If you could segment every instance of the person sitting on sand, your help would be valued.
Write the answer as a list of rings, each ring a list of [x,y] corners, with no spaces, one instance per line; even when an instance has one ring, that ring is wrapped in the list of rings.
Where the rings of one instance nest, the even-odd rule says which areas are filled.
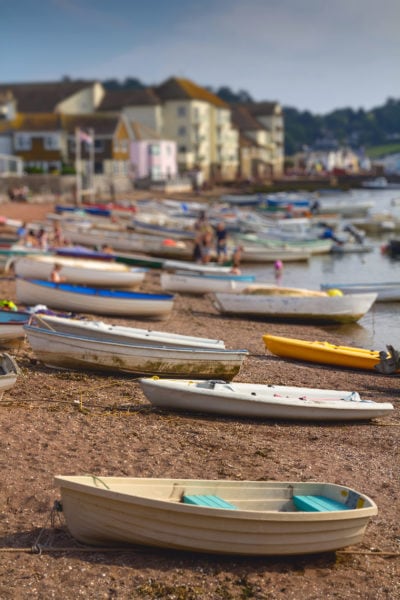
[[[53,269],[50,274],[49,278],[51,282],[58,283],[65,282],[66,278],[60,273],[63,266],[59,263],[55,263]]]

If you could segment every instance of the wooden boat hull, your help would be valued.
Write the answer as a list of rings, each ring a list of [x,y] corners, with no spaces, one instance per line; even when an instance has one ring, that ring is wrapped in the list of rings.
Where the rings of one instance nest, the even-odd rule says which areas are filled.
[[[232,382],[228,384],[221,382],[188,380],[182,381],[149,379],[140,379],[140,384],[146,396],[151,403],[158,407],[254,418],[269,418],[296,419],[312,421],[321,420],[333,421],[337,420],[350,421],[368,419],[386,415],[394,409],[390,403],[381,403],[361,400],[359,394],[355,392],[269,385],[258,385]]]
[[[376,298],[376,294],[360,294],[337,296],[314,297],[283,295],[260,295],[243,293],[239,294],[216,293],[215,296],[218,309],[223,313],[227,314],[252,316],[265,319],[294,320],[317,322],[349,323],[357,321],[364,316],[373,304]]]
[[[230,380],[238,373],[243,361],[248,354],[247,350],[238,350],[161,346],[147,346],[138,344],[104,341],[76,335],[60,333],[28,325],[25,328],[29,343],[38,359],[47,365],[61,368],[70,369],[118,372],[124,372],[139,375],[156,375],[166,377],[224,378]]]
[[[379,351],[375,351],[361,348],[341,346],[335,345],[328,342],[313,341],[309,341],[270,335],[264,335],[263,338],[266,348],[272,353],[279,356],[292,359],[357,369],[374,370],[375,365],[379,364],[380,360]]]
[[[80,542],[93,545],[138,544],[187,551],[241,555],[293,555],[332,551],[361,542],[369,519],[378,512],[375,503],[365,495],[340,485],[312,482],[261,482],[218,480],[181,480],[78,476],[57,476],[54,483],[60,487],[63,510],[70,532]],[[345,502],[358,507],[327,512],[304,512],[295,509],[293,496],[324,495],[346,507]],[[232,510],[186,504],[181,501],[183,495],[216,495],[237,508]]]
[[[62,274],[69,283],[73,284],[112,288],[122,287],[123,288],[131,288],[139,286],[144,280],[146,271],[142,269],[131,269],[123,265],[110,262],[103,262],[99,260],[76,259],[67,257],[37,256],[26,256],[16,260],[14,264],[14,271],[17,277],[35,279],[48,280],[55,263],[62,265]]]
[[[40,280],[31,280],[16,278],[16,293],[18,302],[27,305],[44,304],[53,308],[68,311],[107,315],[124,316],[138,316],[154,318],[166,318],[171,312],[173,305],[173,296],[166,294],[162,295],[152,294],[144,294],[126,291],[108,290],[65,284],[55,284],[51,282]]]
[[[83,336],[105,341],[110,341],[132,343],[143,345],[177,346],[209,348],[225,348],[225,343],[221,340],[183,335],[173,333],[137,328],[114,325],[100,321],[93,321],[78,319],[64,318],[56,316],[41,314],[35,314],[31,319],[41,326],[60,333],[65,333]]]

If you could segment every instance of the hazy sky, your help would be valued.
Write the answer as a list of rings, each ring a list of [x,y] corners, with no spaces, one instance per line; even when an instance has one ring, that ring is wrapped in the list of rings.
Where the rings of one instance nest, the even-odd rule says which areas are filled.
[[[0,82],[59,80],[63,76],[96,79],[136,77],[149,84],[159,83],[171,75],[189,78],[201,85],[229,86],[234,90],[245,89],[257,100],[275,100],[285,105],[323,114],[338,107],[369,108],[383,104],[388,97],[400,98],[400,0],[221,0],[21,0],[0,0]]]

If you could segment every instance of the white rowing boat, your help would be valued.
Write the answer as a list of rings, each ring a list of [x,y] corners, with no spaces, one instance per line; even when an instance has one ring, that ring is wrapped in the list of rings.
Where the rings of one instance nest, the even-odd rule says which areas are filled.
[[[15,260],[14,265],[14,271],[16,276],[24,278],[47,280],[49,279],[55,263],[61,265],[61,274],[68,283],[110,288],[122,287],[125,288],[132,288],[140,285],[143,281],[147,270],[139,268],[130,268],[123,264],[107,261],[83,259],[59,256],[35,255],[29,255]]]
[[[119,342],[96,339],[70,333],[62,333],[42,327],[26,324],[25,329],[29,343],[38,359],[46,365],[61,368],[130,373],[137,375],[157,375],[165,377],[188,377],[207,378],[219,377],[230,380],[238,373],[243,362],[248,354],[248,350],[229,350],[222,348],[206,348],[198,347],[143,345],[139,343]]]
[[[393,404],[362,400],[357,392],[287,386],[269,385],[216,381],[173,380],[145,378],[139,381],[147,399],[156,407],[258,418],[274,418],[312,420],[343,420],[348,421],[368,419],[389,414],[393,409]]]
[[[298,482],[164,479],[118,477],[99,477],[92,475],[76,476],[57,476],[54,483],[60,487],[63,510],[70,533],[81,543],[94,545],[127,544],[138,544],[187,551],[241,555],[291,555],[317,553],[335,550],[362,542],[366,527],[371,517],[377,514],[377,506],[369,497],[348,487],[324,482]]]
[[[227,314],[252,316],[266,319],[297,320],[316,322],[348,323],[358,321],[369,311],[377,297],[376,293],[364,294],[353,294],[337,296],[315,296],[276,294],[272,295],[241,293],[215,293],[217,307],[221,313]]]
[[[137,316],[163,319],[169,315],[172,309],[174,297],[168,294],[148,294],[125,290],[113,290],[74,285],[66,283],[57,283],[41,280],[32,280],[16,278],[16,293],[18,301],[26,306],[30,306],[38,304],[44,304],[52,308],[68,311],[119,316]]]
[[[214,292],[227,292],[234,291],[239,292],[245,289],[248,285],[254,281],[255,277],[250,275],[233,275],[235,274],[226,275],[202,274],[179,271],[175,273],[162,272],[160,278],[160,284],[162,289],[166,291],[199,295]]]
[[[101,321],[67,318],[43,314],[33,314],[32,321],[51,330],[63,333],[68,333],[105,341],[125,342],[143,345],[160,346],[182,346],[206,348],[224,348],[225,344],[222,340],[212,339],[153,330],[115,325]]]

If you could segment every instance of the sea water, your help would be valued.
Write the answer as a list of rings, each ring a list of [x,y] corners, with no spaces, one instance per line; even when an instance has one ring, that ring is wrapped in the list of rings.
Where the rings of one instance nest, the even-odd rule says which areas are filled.
[[[373,251],[365,253],[313,255],[308,262],[285,262],[281,286],[320,289],[320,284],[352,283],[400,282],[400,260],[393,259],[381,251],[390,236],[371,237],[367,235],[365,243],[373,246]],[[329,332],[335,331],[343,335],[343,344],[382,350],[389,344],[400,350],[400,302],[386,303],[375,303],[368,313],[355,324],[343,325],[331,325],[322,327],[326,332],[325,339],[329,342]],[[360,200],[372,200],[374,205],[370,212],[389,212],[400,216],[398,206],[393,206],[392,200],[400,197],[400,190],[353,190],[348,196],[349,202]],[[244,273],[255,273],[258,281],[274,282],[274,272],[272,263],[262,265],[245,265]],[[392,237],[400,237],[400,233],[394,233]]]

